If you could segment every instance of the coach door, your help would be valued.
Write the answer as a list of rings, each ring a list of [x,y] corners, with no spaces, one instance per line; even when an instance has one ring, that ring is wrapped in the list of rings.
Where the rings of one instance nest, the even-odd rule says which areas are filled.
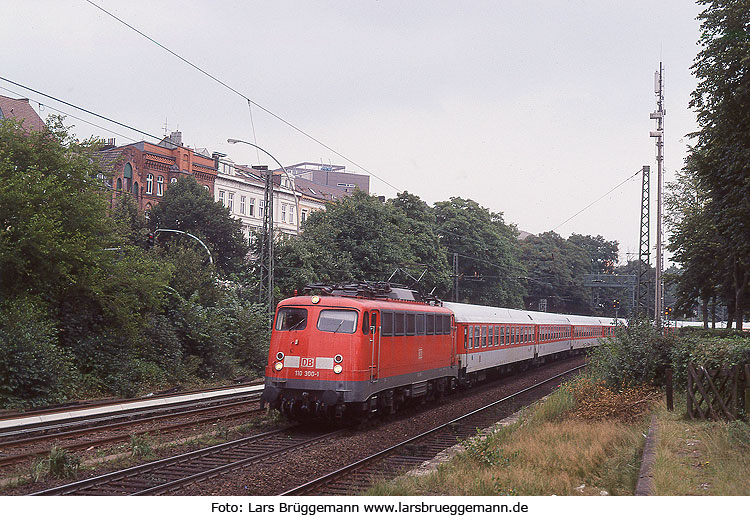
[[[378,319],[378,311],[373,311],[369,313],[369,340],[371,356],[370,373],[370,378],[371,382],[376,382],[379,377],[380,355],[380,322]]]

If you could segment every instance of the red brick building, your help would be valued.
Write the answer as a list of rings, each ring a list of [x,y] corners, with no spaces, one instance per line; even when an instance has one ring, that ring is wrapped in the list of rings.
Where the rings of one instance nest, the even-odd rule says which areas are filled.
[[[14,119],[20,122],[23,129],[27,131],[41,131],[46,127],[43,121],[30,105],[29,100],[25,98],[21,99],[15,99],[0,95],[0,119]]]
[[[123,193],[129,193],[134,196],[141,211],[148,213],[162,198],[169,186],[183,176],[191,176],[213,196],[214,186],[217,173],[216,159],[199,153],[182,145],[181,132],[173,132],[168,138],[164,138],[158,145],[143,141],[118,147],[112,142],[100,152],[112,177],[113,198]]]

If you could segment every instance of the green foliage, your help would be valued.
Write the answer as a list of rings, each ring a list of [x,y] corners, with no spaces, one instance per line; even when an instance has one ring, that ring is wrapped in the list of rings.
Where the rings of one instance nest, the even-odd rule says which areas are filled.
[[[53,447],[49,456],[49,470],[52,475],[57,478],[72,478],[76,477],[80,466],[80,458],[72,454],[64,448]]]
[[[701,22],[700,50],[692,67],[698,83],[692,95],[690,106],[695,110],[700,130],[693,135],[698,140],[691,150],[685,167],[706,197],[706,216],[717,233],[717,238],[721,243],[721,251],[713,255],[726,265],[724,282],[726,303],[738,329],[741,329],[750,281],[750,166],[750,70],[747,66],[750,55],[750,2],[746,0],[698,0],[705,8],[698,18]],[[700,267],[702,251],[694,252],[684,249],[688,268]],[[697,230],[701,243],[706,244],[702,227]]]
[[[627,327],[617,328],[615,337],[603,340],[602,344],[592,349],[589,356],[589,369],[593,376],[604,381],[610,388],[619,389],[640,383],[659,385],[663,383],[664,371],[670,361],[670,354],[676,342],[673,337],[665,337],[647,322],[632,321]]]
[[[437,228],[435,232],[441,235],[441,242],[451,259],[454,253],[459,254],[459,300],[470,303],[494,306],[521,307],[524,290],[522,282],[525,278],[527,272],[519,261],[520,251],[516,227],[505,223],[501,214],[492,212],[471,200],[454,197],[447,201],[435,203],[434,208]]]
[[[507,467],[519,456],[518,450],[506,455],[503,449],[498,447],[497,440],[491,435],[483,435],[481,430],[477,429],[477,435],[462,442],[465,452],[462,458],[467,458],[482,466],[490,466]]]
[[[131,456],[135,458],[147,458],[154,455],[154,443],[151,437],[147,432],[143,434],[135,434],[131,435],[130,443],[131,451]]]
[[[227,274],[237,271],[242,265],[249,249],[247,242],[243,234],[240,221],[231,217],[230,211],[222,203],[213,200],[210,194],[192,177],[182,177],[175,184],[171,184],[163,198],[152,212],[155,228],[173,229],[191,233],[206,243],[221,274]],[[172,233],[161,233],[158,241],[167,248],[175,244],[184,245],[201,253],[206,264],[208,256],[202,246],[190,237]]]
[[[47,317],[45,306],[38,300],[17,298],[5,302],[0,309],[0,408],[25,407],[39,406],[53,402],[65,402],[75,393],[75,372],[73,358],[69,352],[57,344],[54,323]]]
[[[604,249],[608,246],[601,237],[595,238],[588,236],[576,236],[575,240],[566,240],[554,232],[548,232],[535,236],[530,236],[522,242],[522,259],[529,274],[527,303],[531,309],[538,309],[539,299],[547,299],[547,311],[589,315],[592,311],[590,304],[591,291],[583,286],[584,274],[591,273],[593,266],[592,254],[604,256],[605,260],[610,259],[609,254],[596,254],[597,248]],[[592,252],[587,251],[584,246],[592,250]]]
[[[739,336],[735,336],[724,338],[690,335],[692,336],[683,336],[673,343],[671,354],[672,366],[674,370],[674,381],[676,386],[685,386],[687,379],[687,366],[691,361],[694,366],[702,366],[709,369],[718,369],[724,366],[731,367],[738,364],[750,363],[750,338]]]

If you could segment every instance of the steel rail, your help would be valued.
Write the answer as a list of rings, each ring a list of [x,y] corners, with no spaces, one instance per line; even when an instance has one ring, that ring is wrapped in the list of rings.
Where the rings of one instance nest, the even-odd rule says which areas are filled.
[[[74,403],[70,404],[36,409],[31,409],[21,412],[17,412],[4,414],[0,414],[0,421],[43,415],[79,411],[106,406],[111,406],[155,399],[171,398],[195,394],[222,391],[234,388],[239,388],[253,386],[254,384],[247,382],[245,383],[212,387],[211,388],[191,390],[169,393],[155,393],[151,395],[128,399],[107,399],[89,402]],[[261,385],[261,382],[254,385]]]
[[[228,420],[260,413],[266,411],[258,408],[250,410],[213,416],[154,429],[144,430],[97,439],[59,446],[60,449],[71,450],[107,445],[128,440],[135,435],[143,435],[157,431],[161,433],[167,433],[219,420]],[[73,434],[79,435],[96,432],[117,429],[130,425],[162,420],[167,417],[184,416],[199,414],[201,410],[196,410],[169,414],[157,417],[143,419],[79,430],[80,433],[72,432],[67,432],[63,434],[52,434],[43,436],[38,438],[44,439],[69,437]],[[0,469],[34,457],[43,456],[49,453],[48,449],[0,458]],[[225,409],[244,405],[243,403],[228,405],[214,406],[203,410]],[[14,441],[17,446],[27,442],[27,440]],[[249,403],[258,402],[257,400],[245,401]],[[13,445],[10,441],[3,445]],[[37,439],[32,442],[39,442]]]
[[[519,396],[564,376],[584,368],[587,364],[583,364],[532,385],[484,406],[460,416],[440,425],[360,460],[280,494],[282,496],[301,495],[330,483],[335,479],[345,476],[367,465],[378,461],[399,449],[444,429],[448,429],[454,424]]]
[[[129,492],[129,495],[150,494],[183,487],[188,484],[241,467],[260,460],[332,437],[347,430],[346,428],[314,437],[279,448],[274,449],[217,466],[195,472],[180,470],[178,465],[188,463],[195,467],[200,465],[199,459],[203,457],[221,457],[222,454],[243,446],[272,439],[276,435],[293,432],[292,428],[274,430],[171,457],[98,476],[30,494],[34,496],[63,495],[74,493],[85,493],[86,489],[113,484],[122,479],[131,479],[174,466],[173,474],[183,473],[183,476],[156,486],[146,487]],[[123,489],[134,489],[134,483],[123,485]]]
[[[112,420],[151,414],[163,411],[187,409],[200,404],[208,404],[252,397],[260,395],[260,391],[242,391],[231,394],[213,397],[201,397],[177,403],[154,405],[153,404],[137,408],[122,411],[97,413],[89,415],[83,415],[75,419],[66,418],[23,425],[20,429],[13,430],[14,427],[0,428],[0,439],[18,435],[23,435],[31,433],[78,426],[95,422],[106,422]],[[68,410],[74,412],[79,410]]]
[[[28,443],[38,442],[51,439],[71,436],[109,429],[115,429],[121,427],[174,417],[184,416],[203,413],[214,410],[241,406],[259,401],[259,393],[253,392],[245,396],[239,396],[233,397],[229,400],[214,399],[202,401],[207,405],[196,409],[190,407],[195,404],[200,406],[200,402],[186,405],[169,405],[138,412],[134,414],[130,413],[124,413],[87,421],[77,421],[69,423],[29,429],[0,434],[0,448]],[[51,431],[52,430],[62,430],[40,435],[33,435],[34,433]],[[128,420],[119,421],[124,418],[131,418]],[[149,414],[157,414],[150,417]],[[88,427],[78,427],[89,425]],[[19,437],[10,439],[14,436]],[[67,430],[63,428],[72,428]]]

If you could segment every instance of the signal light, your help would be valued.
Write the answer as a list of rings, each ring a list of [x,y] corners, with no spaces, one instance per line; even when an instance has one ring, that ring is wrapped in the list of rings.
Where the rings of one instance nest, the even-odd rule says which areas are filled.
[[[618,299],[613,299],[613,308],[615,309],[619,309],[620,305],[620,300]]]
[[[148,250],[154,246],[155,239],[155,235],[152,231],[147,234],[146,245]]]
[[[673,308],[669,306],[666,306],[664,310],[664,314],[667,316],[671,315],[673,311]]]

